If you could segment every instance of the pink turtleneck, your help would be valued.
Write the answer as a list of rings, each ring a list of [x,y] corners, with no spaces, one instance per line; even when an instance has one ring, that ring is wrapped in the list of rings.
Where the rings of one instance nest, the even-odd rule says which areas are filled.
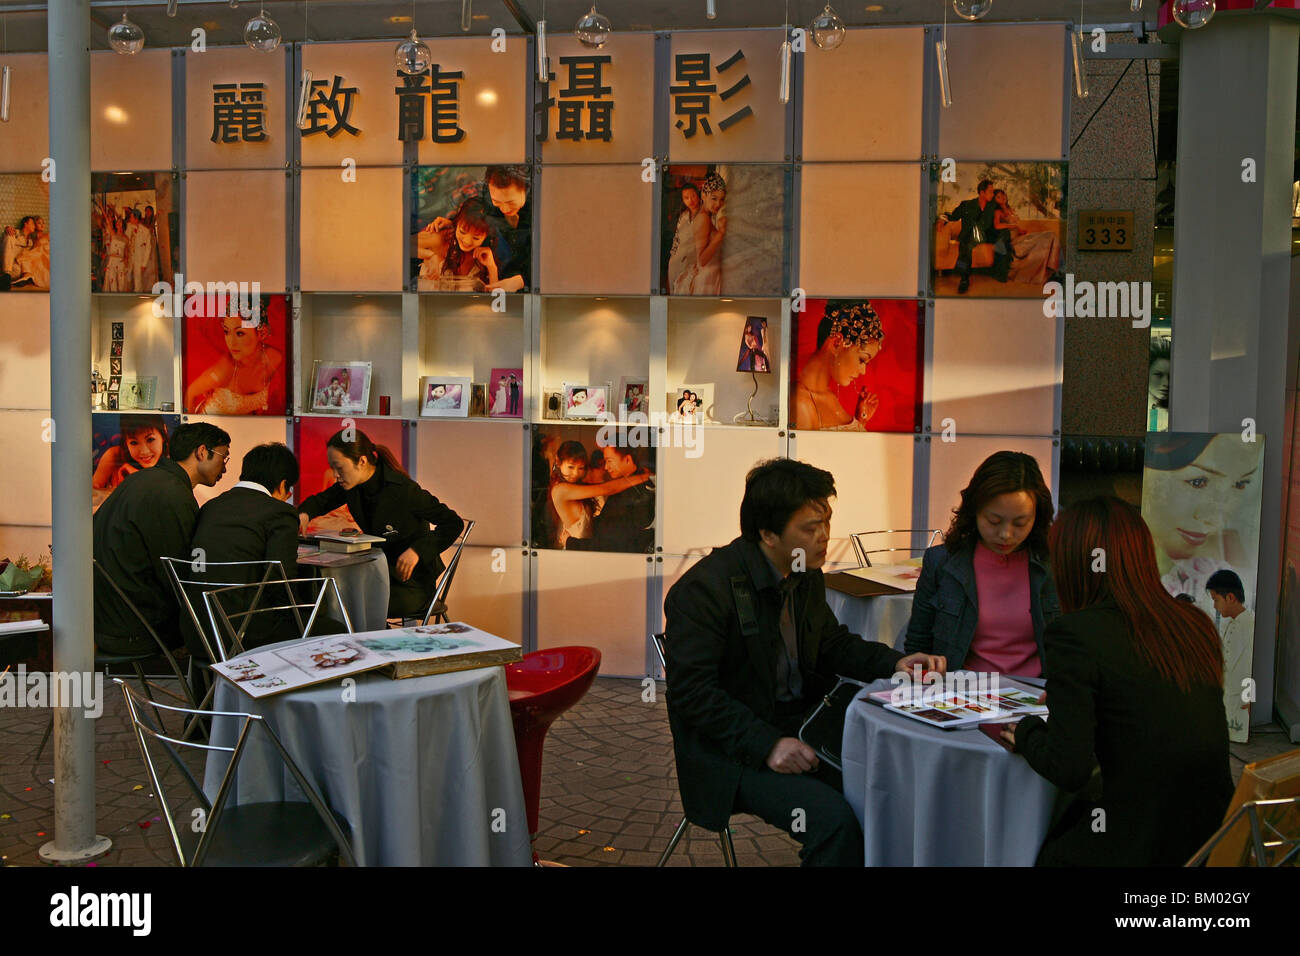
[[[1028,554],[1024,549],[1005,555],[996,553],[979,542],[974,551],[974,568],[979,612],[975,634],[964,665],[965,669],[1031,677],[1041,676],[1041,666],[1031,613]]]

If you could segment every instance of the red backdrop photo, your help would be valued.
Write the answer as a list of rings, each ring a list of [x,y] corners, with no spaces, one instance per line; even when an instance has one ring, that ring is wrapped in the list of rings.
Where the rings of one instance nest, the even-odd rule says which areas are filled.
[[[202,315],[189,315],[185,316],[182,358],[182,375],[186,392],[192,382],[221,359],[230,357],[226,347],[217,308],[218,300],[216,296],[202,296],[201,301]],[[268,387],[268,406],[265,415],[282,416],[286,414],[286,386],[291,358],[289,336],[290,314],[288,297],[281,295],[261,296],[261,306],[269,322],[265,345],[280,352],[282,359]],[[192,414],[197,413],[190,402],[185,402],[185,411]],[[193,311],[198,307],[187,302],[187,311]],[[211,411],[206,414],[221,414]]]

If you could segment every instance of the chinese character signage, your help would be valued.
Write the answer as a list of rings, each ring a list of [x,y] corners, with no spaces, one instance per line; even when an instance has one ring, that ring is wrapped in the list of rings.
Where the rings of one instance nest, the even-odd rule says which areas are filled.
[[[786,161],[785,128],[788,107],[779,103],[779,54],[782,30],[752,30],[737,32],[688,32],[672,35],[669,81],[669,153],[673,161]]]
[[[653,154],[654,76],[654,36],[650,34],[619,34],[618,42],[598,51],[589,50],[571,36],[548,37],[550,80],[539,86],[539,95],[534,107],[534,134],[546,163],[636,163]]]
[[[458,164],[467,165],[522,162],[526,157],[526,120],[531,88],[527,47],[522,37],[508,37],[505,52],[494,52],[488,37],[426,39],[432,54],[432,66],[424,75],[410,76],[393,72],[391,50],[387,58],[390,72],[385,95],[398,101],[398,116],[388,134],[404,142],[417,142],[420,165]]]
[[[337,166],[350,158],[358,167],[401,164],[404,146],[398,136],[399,97],[394,94],[394,88],[402,84],[395,78],[391,41],[378,42],[305,44],[302,49],[302,64],[312,75],[305,126],[299,133],[303,166]],[[299,94],[296,77],[291,102],[296,109]]]
[[[185,77],[186,166],[193,169],[250,168],[282,168],[287,160],[286,105],[293,93],[286,83],[285,49],[266,54],[240,47],[186,52]]]

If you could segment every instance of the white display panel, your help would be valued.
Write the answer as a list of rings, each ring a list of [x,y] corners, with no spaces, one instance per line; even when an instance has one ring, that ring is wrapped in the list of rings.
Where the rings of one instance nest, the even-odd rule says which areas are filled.
[[[1044,317],[1041,301],[938,299],[934,306],[933,373],[927,382],[933,431],[939,433],[950,418],[957,434],[1016,434],[1049,436],[1057,427],[1055,391],[1061,380],[1057,359],[1057,319]]]
[[[123,322],[123,335],[122,378],[157,377],[155,407],[165,402],[176,403],[175,356],[179,350],[179,343],[175,341],[175,322],[171,317],[154,315],[155,298],[145,296],[111,295],[92,295],[91,329],[92,333],[92,362],[107,382],[110,375],[111,361],[112,322]],[[86,388],[89,401],[89,377]]]
[[[785,372],[781,351],[782,303],[773,299],[699,300],[672,297],[668,301],[668,328],[667,383],[670,390],[683,385],[712,383],[714,387],[714,416],[719,423],[731,424],[735,415],[746,411],[749,398],[754,394],[752,406],[755,415],[776,424],[781,377]],[[761,316],[768,320],[768,346],[766,352],[771,373],[759,374],[736,372],[747,316]],[[669,411],[669,395],[651,396],[653,409]],[[759,388],[755,396],[755,377]]]
[[[800,431],[790,443],[790,456],[830,472],[835,480],[837,496],[832,503],[831,539],[827,560],[828,564],[845,564],[857,566],[849,535],[856,532],[912,527],[913,475],[917,444],[913,435],[900,434]]]
[[[302,320],[294,331],[299,335],[301,362],[295,370],[301,398],[300,411],[311,412],[313,361],[334,362],[366,361],[372,364],[368,412],[378,412],[380,395],[390,396],[395,415],[399,410],[402,393],[402,303],[400,295],[303,295],[302,300]]]
[[[11,67],[10,106],[9,122],[0,123],[0,171],[42,171],[42,163],[49,155],[48,119],[49,115],[47,59],[46,54],[14,54],[0,56],[0,66]]]
[[[239,480],[244,454],[256,445],[272,442],[287,443],[288,427],[284,418],[253,416],[214,416],[191,415],[183,417],[186,423],[207,422],[225,430],[231,437],[231,452],[226,471],[219,482],[211,487],[200,485],[195,488],[195,496],[201,506],[209,500],[231,489]]]
[[[737,427],[728,428],[701,428],[695,430],[697,448],[663,447],[660,453],[661,478],[658,483],[663,497],[663,548],[667,555],[702,555],[714,547],[726,545],[740,534],[739,510],[744,491],[745,476],[756,462],[782,455],[784,442],[774,429]]]
[[[21,473],[13,475],[5,484],[6,494],[0,494],[0,525],[49,525],[51,521],[51,444],[43,440],[50,413],[46,409],[24,410],[0,409],[0,445],[14,462],[21,461]],[[41,550],[49,550],[47,536]],[[12,559],[16,554],[1,555]]]
[[[168,49],[146,49],[130,57],[107,51],[91,52],[91,169],[99,171],[136,170],[166,170],[172,168],[172,53]]]
[[[480,629],[515,643],[523,644],[523,596],[527,590],[527,559],[520,548],[505,549],[502,555],[492,548],[471,546],[467,543],[448,593],[447,602],[450,619],[467,622]],[[455,550],[450,549],[443,554],[444,561],[449,561]],[[477,538],[478,526],[471,541]]]
[[[576,294],[616,293],[646,295],[651,287],[652,202],[656,185],[643,183],[641,165],[595,166],[546,167],[541,176],[541,234],[551,240],[542,242],[540,252],[540,288],[549,293]],[[589,208],[594,198],[599,196],[599,215],[579,214]]]
[[[318,131],[299,133],[303,166],[331,166],[337,169],[348,158],[358,165],[396,165],[402,163],[403,145],[398,138],[398,97],[394,91],[401,82],[394,71],[393,40],[368,43],[306,43],[300,48],[303,68],[312,72],[313,88],[306,129]],[[335,76],[338,80],[339,96],[333,101],[345,115],[336,116],[329,100],[335,88]],[[351,96],[351,111],[346,110],[348,89],[357,91]],[[294,95],[298,95],[299,80],[295,80]],[[343,126],[344,122],[358,132],[354,134]]]
[[[45,293],[0,295],[0,409],[48,409],[50,405],[50,326],[49,322],[50,296]],[[20,461],[25,457],[27,446],[16,450]],[[87,376],[86,385],[88,397],[90,380]]]
[[[535,559],[537,599],[537,649],[580,644],[601,650],[600,676],[642,677],[646,673],[647,634],[646,629],[647,574],[651,566],[644,555],[635,555],[541,550]]]
[[[654,84],[646,79],[654,75],[655,37],[652,33],[632,33],[619,30],[616,41],[597,51],[586,48],[570,32],[553,30],[547,35],[547,52],[555,78],[550,84],[548,98],[554,101],[549,109],[547,138],[542,142],[541,153],[544,163],[636,163],[653,154]],[[598,98],[586,90],[595,82],[587,82],[583,72],[592,68],[582,63],[564,64],[563,58],[589,58],[595,56],[608,56],[610,61],[601,65],[599,75],[601,85],[610,89]],[[610,140],[586,135],[594,129],[599,135],[599,123],[593,123],[589,103],[610,101]],[[582,103],[577,119],[582,131],[582,139],[560,138],[562,107],[566,112],[575,109],[574,103]],[[576,82],[570,85],[570,70]]]
[[[527,347],[523,319],[524,298],[520,295],[507,296],[505,312],[493,311],[491,295],[420,295],[419,300],[420,327],[419,331],[420,375],[449,375],[470,377],[473,382],[488,383],[493,368],[520,368]],[[419,382],[406,390],[414,396],[418,394]]]
[[[300,287],[306,291],[401,291],[404,287],[406,228],[402,215],[402,190],[405,179],[402,168],[356,168],[355,182],[343,181],[340,170],[304,169],[301,174],[300,245]]]
[[[477,522],[469,542],[476,546],[505,546],[512,562],[524,539],[523,516],[524,491],[523,477],[526,434],[517,420],[498,420],[442,421],[425,418],[414,425],[415,471],[421,485],[464,518]]]
[[[822,50],[810,41],[804,60],[802,160],[806,161],[869,160],[919,160],[922,154],[921,125],[926,46],[923,28],[848,29],[843,43],[834,50]],[[852,109],[846,109],[846,91],[870,91],[869,95],[853,96]]]
[[[188,173],[186,178],[185,207],[186,246],[183,267],[187,281],[212,282],[259,282],[263,293],[286,291],[286,192],[290,182],[281,170],[238,170]],[[256,218],[244,218],[253,210]]]
[[[1065,55],[1067,34],[1063,24],[1011,25],[981,23],[968,25],[949,24],[946,49],[953,106],[939,109],[939,157],[958,159],[1058,159],[1062,157],[1062,131],[1066,75]]]
[[[621,377],[648,377],[650,347],[649,298],[599,298],[593,299],[547,298],[542,300],[541,386],[544,391],[559,391],[564,383],[583,384],[611,384],[611,394],[617,390]]]
[[[937,438],[929,443],[930,461],[929,527],[947,530],[951,522],[953,509],[960,505],[960,491],[966,487],[979,464],[995,452],[1003,450],[1023,452],[1035,458],[1055,501],[1059,500],[1057,489],[1052,485],[1053,461],[1058,451],[1050,438],[1033,439],[983,436],[968,436],[949,443],[941,442]]]
[[[921,166],[915,164],[856,164],[807,165],[803,168],[801,186],[801,220],[798,227],[800,248],[798,285],[811,296],[915,296],[925,283],[918,281],[918,249],[920,242]]]

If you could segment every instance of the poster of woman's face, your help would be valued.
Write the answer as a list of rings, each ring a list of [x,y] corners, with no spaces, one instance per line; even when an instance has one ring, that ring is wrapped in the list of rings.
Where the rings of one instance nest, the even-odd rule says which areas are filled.
[[[314,364],[311,410],[315,412],[364,414],[368,410],[371,372],[371,362],[331,362],[318,360]]]
[[[95,414],[92,419],[92,507],[94,511],[129,474],[154,466],[167,455],[169,437],[180,424],[179,415],[137,414]]]
[[[173,282],[174,273],[179,272],[179,217],[175,207],[171,173],[98,173],[92,175],[92,292],[151,293],[156,282]],[[220,277],[222,281],[239,281],[239,276]]]
[[[653,549],[655,499],[654,448],[635,443],[654,440],[652,427],[628,428],[624,436],[629,445],[610,444],[620,437],[603,426],[547,424],[534,429],[531,501],[532,536],[536,547],[556,549],[643,553]]]
[[[409,274],[418,292],[481,292],[498,290],[519,291],[528,286],[531,273],[531,235],[532,213],[529,201],[530,182],[527,167],[502,165],[469,167],[432,166],[416,168],[411,177],[412,209]]]
[[[3,264],[0,270],[0,291],[50,291],[49,184],[38,174],[2,174],[0,178],[0,252]]]
[[[1162,584],[1171,595],[1187,594],[1213,619],[1216,611],[1205,585],[1210,576],[1223,568],[1237,573],[1244,587],[1247,607],[1254,607],[1262,494],[1263,436],[1254,435],[1254,441],[1244,441],[1241,432],[1214,434],[1168,432],[1146,434],[1141,512],[1153,536]]]
[[[768,319],[760,316],[749,316],[745,321],[741,336],[740,350],[738,356],[736,371],[741,372],[768,373],[771,371],[768,340]]]
[[[1064,163],[995,161],[940,165],[932,194],[932,295],[941,296],[1002,297],[1043,297],[1045,283],[1061,280],[1066,223],[1066,180]]]
[[[288,296],[266,294],[253,303],[241,303],[234,297],[201,296],[185,307],[182,368],[185,387],[184,409],[187,413],[225,415],[282,415],[286,413],[289,355],[288,331],[292,324]]]
[[[790,417],[796,429],[889,432],[913,432],[920,423],[923,369],[923,303],[911,299],[834,300],[809,299],[803,312],[794,312],[794,356]]]
[[[490,375],[487,400],[489,417],[522,418],[522,368],[493,368]]]
[[[778,166],[720,165],[670,165],[664,177],[663,220],[661,224],[662,271],[659,285],[670,295],[782,295],[785,268],[784,213],[788,182],[786,171]]]
[[[294,502],[300,503],[310,496],[325,490],[337,482],[330,467],[327,455],[326,443],[345,423],[329,418],[304,416],[296,419],[294,427],[294,450],[300,464],[300,478],[295,490]],[[375,444],[386,446],[401,462],[404,468],[408,467],[405,449],[403,422],[392,418],[357,418],[351,422],[357,431],[364,432]],[[325,515],[312,520],[313,530],[334,530],[359,527],[352,518],[347,506],[344,505]]]

